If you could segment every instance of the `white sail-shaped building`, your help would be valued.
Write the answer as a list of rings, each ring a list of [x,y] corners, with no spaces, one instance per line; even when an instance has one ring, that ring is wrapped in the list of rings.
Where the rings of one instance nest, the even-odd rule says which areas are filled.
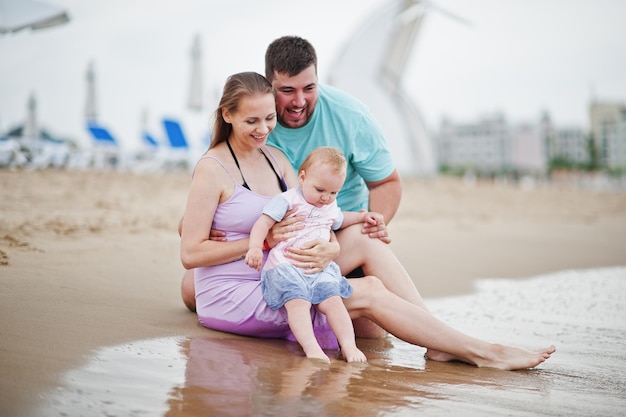
[[[328,83],[350,93],[369,106],[384,132],[400,173],[404,176],[429,176],[435,174],[437,166],[431,137],[415,104],[403,90],[402,77],[408,59],[414,46],[416,36],[423,18],[425,6],[418,0],[394,0],[388,2],[357,30],[343,49],[339,51],[338,57],[331,67]]]

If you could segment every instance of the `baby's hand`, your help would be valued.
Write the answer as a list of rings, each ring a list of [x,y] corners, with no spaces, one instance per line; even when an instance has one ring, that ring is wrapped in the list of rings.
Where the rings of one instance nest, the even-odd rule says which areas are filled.
[[[260,272],[262,264],[263,256],[263,251],[259,248],[250,248],[247,253],[245,257],[245,263],[250,267]]]
[[[368,234],[370,238],[377,238],[387,244],[391,242],[385,222],[382,214],[375,212],[367,212],[363,211],[363,217],[364,227],[361,233]]]
[[[384,218],[382,214],[375,212],[365,212],[363,213],[364,217],[364,222],[368,224],[370,226],[378,226],[385,225]]]

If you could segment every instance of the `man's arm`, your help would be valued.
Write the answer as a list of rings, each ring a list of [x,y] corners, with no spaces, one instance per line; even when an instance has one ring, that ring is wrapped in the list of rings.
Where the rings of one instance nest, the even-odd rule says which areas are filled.
[[[384,217],[385,223],[388,224],[397,212],[401,200],[402,190],[402,185],[400,176],[396,168],[387,178],[374,182],[366,182],[369,192],[369,210],[375,212],[381,213]]]

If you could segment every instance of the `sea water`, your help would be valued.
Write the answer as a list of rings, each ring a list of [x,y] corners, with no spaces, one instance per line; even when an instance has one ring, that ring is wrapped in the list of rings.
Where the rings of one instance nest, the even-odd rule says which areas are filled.
[[[486,340],[528,348],[536,348],[556,344],[558,350],[548,361],[534,369],[511,372],[474,367],[460,363],[439,363],[423,359],[425,350],[391,337],[380,340],[359,339],[358,343],[368,357],[368,364],[348,364],[333,355],[331,365],[305,360],[297,344],[276,340],[266,340],[231,336],[181,337],[154,339],[98,349],[86,366],[72,370],[63,376],[56,390],[45,395],[38,415],[159,416],[412,416],[502,415],[513,416],[613,416],[626,414],[626,267],[579,271],[567,271],[526,279],[493,279],[477,281],[475,292],[468,295],[425,300],[433,313],[453,327]]]

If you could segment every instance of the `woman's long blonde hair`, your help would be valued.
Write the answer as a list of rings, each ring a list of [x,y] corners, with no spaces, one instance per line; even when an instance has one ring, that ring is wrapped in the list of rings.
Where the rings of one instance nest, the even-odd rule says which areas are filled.
[[[240,102],[242,98],[273,93],[271,84],[261,75],[255,72],[242,72],[229,76],[224,86],[223,93],[214,115],[215,118],[213,132],[213,137],[209,149],[213,148],[220,143],[226,141],[229,137],[232,131],[232,125],[224,120],[222,111],[226,110],[231,113],[236,113]]]

